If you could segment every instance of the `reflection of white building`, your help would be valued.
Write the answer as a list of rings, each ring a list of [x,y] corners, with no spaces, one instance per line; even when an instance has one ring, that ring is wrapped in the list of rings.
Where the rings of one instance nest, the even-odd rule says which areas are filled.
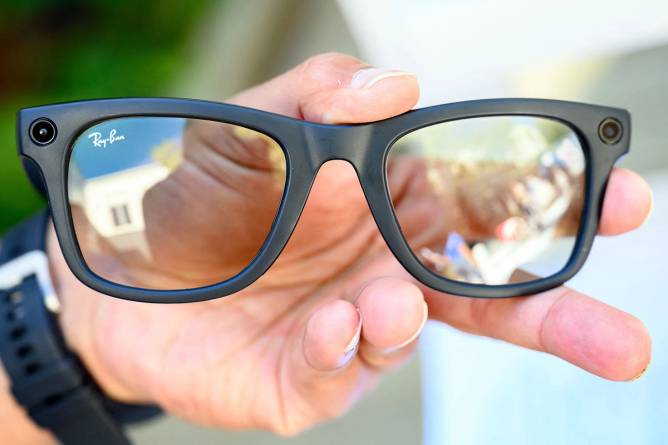
[[[69,199],[72,204],[79,205],[83,209],[88,220],[98,234],[120,251],[137,250],[148,256],[148,247],[144,234],[145,227],[142,202],[144,195],[149,188],[166,177],[169,173],[169,169],[157,163],[152,163],[89,179],[85,179],[75,170],[70,172],[69,187]]]

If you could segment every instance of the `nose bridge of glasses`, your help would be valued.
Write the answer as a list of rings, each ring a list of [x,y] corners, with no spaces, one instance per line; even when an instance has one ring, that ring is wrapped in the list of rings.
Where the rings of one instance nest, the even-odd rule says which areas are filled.
[[[307,157],[315,170],[327,161],[334,160],[344,160],[361,169],[366,158],[367,148],[371,137],[372,125],[334,125],[310,124],[303,127],[304,131],[305,149]]]

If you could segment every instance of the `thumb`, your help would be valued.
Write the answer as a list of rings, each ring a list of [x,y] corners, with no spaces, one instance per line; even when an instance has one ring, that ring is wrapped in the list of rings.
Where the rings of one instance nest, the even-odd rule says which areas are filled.
[[[233,97],[229,101],[236,104],[268,111],[315,122],[328,123],[359,123],[385,119],[410,110],[417,102],[419,95],[419,89],[416,77],[412,74],[402,71],[370,67],[352,56],[335,53],[328,53],[312,57],[289,71],[269,81],[247,90]]]

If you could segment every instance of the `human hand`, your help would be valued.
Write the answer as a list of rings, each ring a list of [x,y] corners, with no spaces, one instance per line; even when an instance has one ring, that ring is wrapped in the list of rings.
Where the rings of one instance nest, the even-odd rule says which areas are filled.
[[[251,287],[224,299],[185,305],[150,305],[108,298],[86,288],[69,273],[52,233],[49,246],[53,269],[64,307],[61,320],[66,337],[107,392],[120,400],[158,403],[169,412],[198,423],[233,429],[260,428],[288,435],[345,412],[387,370],[408,359],[427,316],[472,333],[485,335],[556,355],[604,378],[627,380],[640,374],[649,361],[650,345],[646,330],[636,318],[563,287],[535,297],[500,300],[478,300],[448,296],[416,284],[389,252],[379,236],[352,167],[335,161],[321,169],[296,230],[277,263]],[[231,102],[318,122],[338,123],[365,122],[394,116],[412,108],[419,96],[416,78],[398,72],[374,82],[370,70],[353,77],[365,65],[351,57],[329,54],[310,59],[288,73],[234,97]],[[610,178],[601,224],[601,234],[619,234],[639,226],[649,211],[651,198],[645,182],[632,173],[617,169]],[[409,188],[410,177],[395,177],[392,186],[399,191]],[[200,198],[224,199],[214,186]],[[210,231],[197,233],[204,240],[217,229],[212,225]],[[185,268],[198,258],[180,257]]]

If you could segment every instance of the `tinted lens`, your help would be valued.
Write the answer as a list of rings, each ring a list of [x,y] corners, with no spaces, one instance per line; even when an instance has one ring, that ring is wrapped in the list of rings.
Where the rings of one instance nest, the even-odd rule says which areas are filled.
[[[105,121],[86,130],[74,143],[69,163],[68,194],[76,236],[87,265],[97,275],[116,283],[149,289],[186,289],[214,284],[235,276],[254,259],[269,233],[282,198],[285,182],[286,162],[282,149],[276,141],[261,133],[239,126],[211,121],[166,117],[131,117]]]
[[[499,116],[460,120],[429,126],[406,135],[396,142],[390,150],[387,164],[389,185],[400,227],[414,253],[425,266],[437,274],[459,282],[495,285],[525,282],[556,274],[565,267],[573,251],[584,201],[585,157],[577,135],[568,127],[556,121],[542,118]]]

